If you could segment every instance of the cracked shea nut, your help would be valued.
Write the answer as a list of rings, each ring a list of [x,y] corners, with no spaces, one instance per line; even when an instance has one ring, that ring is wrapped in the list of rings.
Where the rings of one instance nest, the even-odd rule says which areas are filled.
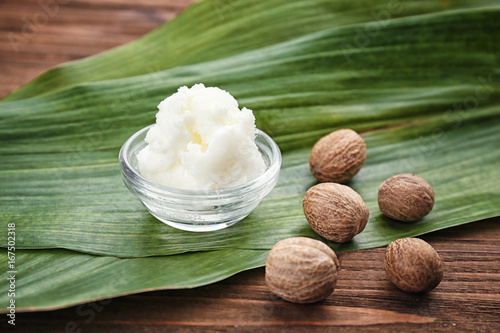
[[[403,238],[392,242],[386,247],[384,267],[387,275],[394,285],[400,289],[407,292],[424,292],[432,290],[439,285],[443,277],[443,263],[440,257],[433,247],[423,240],[416,238]]]
[[[302,237],[295,237],[281,240],[273,246],[268,256],[266,264],[265,275],[266,284],[272,293],[288,301],[296,303],[311,303],[319,301],[329,296],[333,291],[336,285],[339,263],[336,255],[334,251],[324,243],[310,238]]]
[[[311,153],[309,162],[311,171],[314,177],[320,182],[328,182],[345,183],[357,174],[365,162],[367,153],[365,141],[361,136],[351,129],[340,129],[329,134],[321,138],[313,147]]]
[[[356,235],[363,231],[367,223],[369,215],[368,208],[359,194],[347,186],[335,183],[320,183],[310,188],[306,193],[303,200],[303,206],[305,217],[314,231],[319,235],[331,241],[342,243],[349,241]]]
[[[386,216],[395,220],[409,222],[418,220],[430,213],[434,205],[434,191],[427,181],[420,177],[412,174],[401,174],[389,178],[381,184],[378,194],[378,202],[381,212]]]

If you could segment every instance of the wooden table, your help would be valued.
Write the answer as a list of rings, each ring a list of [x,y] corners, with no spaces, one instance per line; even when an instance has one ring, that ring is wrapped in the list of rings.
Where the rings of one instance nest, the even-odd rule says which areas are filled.
[[[21,332],[174,332],[178,331],[259,332],[265,331],[276,332],[302,331],[307,332],[343,331],[352,332],[407,331],[500,332],[500,219],[496,218],[434,233],[422,237],[435,247],[445,262],[444,280],[435,291],[424,295],[407,294],[396,289],[387,279],[382,266],[384,249],[380,248],[339,254],[341,265],[338,286],[334,293],[324,301],[313,305],[298,305],[285,302],[269,293],[264,282],[264,269],[257,269],[239,274],[216,284],[189,290],[157,291],[113,299],[104,305],[91,303],[56,311],[18,314],[17,329]],[[54,65],[94,54],[133,40],[173,17],[194,0],[65,0],[55,7],[56,0],[1,0],[0,5],[0,98]],[[36,31],[26,39],[14,46],[9,39],[9,32],[18,34],[43,11],[41,3],[51,4],[55,14],[35,26]],[[6,327],[4,317],[0,327]]]

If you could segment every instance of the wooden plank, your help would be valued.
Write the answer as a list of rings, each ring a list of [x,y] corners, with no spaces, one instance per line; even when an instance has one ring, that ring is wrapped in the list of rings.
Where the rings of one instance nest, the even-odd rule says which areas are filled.
[[[129,42],[145,34],[176,15],[195,0],[139,1],[104,0],[64,1],[68,4],[55,6],[55,0],[5,0],[0,2],[0,78],[0,99],[9,93],[50,68],[60,63],[89,56]],[[52,12],[43,9],[42,3],[51,5]]]

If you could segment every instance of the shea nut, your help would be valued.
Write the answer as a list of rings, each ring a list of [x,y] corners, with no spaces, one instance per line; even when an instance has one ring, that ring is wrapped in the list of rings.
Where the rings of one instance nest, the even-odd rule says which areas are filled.
[[[418,220],[430,213],[434,205],[435,194],[432,188],[427,181],[420,177],[412,174],[401,174],[389,178],[381,184],[378,193],[378,202],[381,212],[386,216],[395,220],[409,222]]]
[[[335,253],[330,247],[320,241],[304,237],[294,237],[280,241],[273,246],[266,261],[265,276],[266,283],[271,292],[280,297],[288,301],[296,303],[311,303],[319,301],[329,296],[333,291],[336,285],[339,262]]]
[[[429,291],[438,286],[443,277],[443,263],[441,258],[431,245],[421,239],[415,238],[402,238],[394,241],[387,246],[385,254],[384,268],[389,278],[395,286],[404,291],[409,292],[424,292]]]
[[[369,215],[369,210],[360,195],[349,187],[345,185],[334,183],[320,183],[310,188],[306,193],[303,199],[303,207],[305,216],[312,229],[319,235],[331,241],[342,243],[349,241],[356,235],[363,231],[368,221]]]
[[[309,162],[311,171],[314,177],[320,182],[328,182],[345,183],[357,174],[366,161],[367,151],[364,139],[354,131],[350,129],[340,129],[325,136],[316,142],[312,149]]]

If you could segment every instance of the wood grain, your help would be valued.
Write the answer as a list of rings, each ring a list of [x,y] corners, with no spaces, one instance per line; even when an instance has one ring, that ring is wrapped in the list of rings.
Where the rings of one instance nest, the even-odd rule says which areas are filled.
[[[48,69],[58,64],[92,55],[129,42],[145,34],[176,15],[196,0],[150,0],[144,1],[117,0],[0,0],[0,99]]]
[[[266,289],[263,268],[242,273],[213,285],[187,290],[158,291],[87,304],[56,311],[18,314],[16,332],[107,332],[319,332],[332,331],[355,332],[405,331],[410,332],[500,332],[500,219],[496,218],[438,232],[421,237],[433,246],[445,262],[443,282],[429,294],[407,294],[394,287],[386,277],[383,267],[384,248],[338,253],[341,264],[336,291],[324,301],[309,305],[291,304],[274,296]],[[172,0],[84,0],[62,1],[57,13],[38,28],[37,32],[15,50],[8,36],[9,33],[20,34],[26,19],[31,20],[41,9],[39,0],[2,0],[0,4],[0,98],[54,65],[94,54],[136,39],[171,18],[194,1]],[[3,317],[0,321],[0,332],[12,330]]]

